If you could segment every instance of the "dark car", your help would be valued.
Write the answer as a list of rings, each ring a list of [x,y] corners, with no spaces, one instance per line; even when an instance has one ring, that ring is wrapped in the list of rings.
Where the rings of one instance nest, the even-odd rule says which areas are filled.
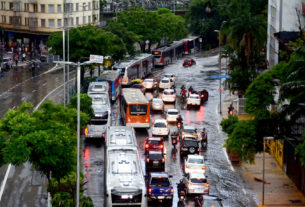
[[[183,63],[183,66],[186,67],[191,66],[196,64],[195,60],[193,59],[185,59]]]
[[[146,154],[150,151],[159,151],[164,152],[164,141],[162,137],[147,137],[144,143],[145,154]]]
[[[200,148],[199,149],[199,144],[197,140],[188,138],[184,138],[186,139],[181,140],[180,151],[180,155],[183,156],[184,156],[188,154],[193,154],[198,153]]]
[[[146,156],[145,163],[146,161],[146,170],[153,169],[157,169],[161,171],[164,171],[165,167],[165,158],[163,152],[159,151],[149,151],[147,155]]]
[[[144,86],[140,83],[136,83],[132,85],[131,84],[130,88],[136,88],[141,90],[143,94],[144,92],[145,94],[145,90],[146,90]]]

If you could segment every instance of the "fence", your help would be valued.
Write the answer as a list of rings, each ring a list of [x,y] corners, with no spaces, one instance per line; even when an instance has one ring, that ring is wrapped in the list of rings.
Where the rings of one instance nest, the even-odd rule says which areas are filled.
[[[47,55],[46,58],[47,63],[53,63],[53,61],[60,61],[60,56],[58,55]]]

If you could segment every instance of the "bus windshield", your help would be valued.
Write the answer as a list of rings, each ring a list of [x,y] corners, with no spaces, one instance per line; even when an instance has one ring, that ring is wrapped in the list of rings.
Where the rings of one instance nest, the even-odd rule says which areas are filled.
[[[147,105],[131,105],[133,104],[129,105],[130,116],[131,115],[146,115],[147,111]]]

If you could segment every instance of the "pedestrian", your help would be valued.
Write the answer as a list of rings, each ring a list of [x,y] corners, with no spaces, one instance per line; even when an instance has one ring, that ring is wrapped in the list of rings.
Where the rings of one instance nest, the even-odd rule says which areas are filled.
[[[24,62],[26,58],[26,54],[24,52],[22,55],[22,62]]]
[[[18,55],[16,55],[14,59],[15,60],[16,68],[18,65]]]
[[[36,68],[34,60],[31,65],[31,68],[32,76],[35,76],[35,70]]]
[[[0,64],[0,77],[4,76],[3,75],[2,68],[2,64]]]

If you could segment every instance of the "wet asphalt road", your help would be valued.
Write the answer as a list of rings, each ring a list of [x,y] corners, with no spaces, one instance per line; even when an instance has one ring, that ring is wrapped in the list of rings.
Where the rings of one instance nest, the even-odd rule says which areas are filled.
[[[176,87],[179,95],[181,85],[184,84],[187,88],[191,85],[196,90],[201,90],[206,89],[209,93],[209,98],[208,102],[199,108],[187,110],[185,106],[181,106],[179,99],[175,104],[167,104],[165,108],[178,108],[184,119],[184,125],[191,125],[201,129],[206,127],[208,134],[208,149],[202,153],[206,159],[208,182],[210,185],[210,195],[214,195],[221,199],[224,206],[233,207],[248,207],[257,206],[257,199],[254,192],[250,188],[244,180],[241,174],[242,167],[236,166],[232,166],[227,157],[223,147],[225,136],[221,130],[219,123],[221,119],[219,112],[219,95],[218,91],[219,85],[219,80],[211,79],[209,76],[219,74],[219,69],[217,64],[218,56],[206,57],[201,57],[191,56],[196,60],[197,64],[189,68],[182,67],[183,58],[163,69],[157,69],[153,71],[153,76],[160,79],[165,73],[174,73],[176,76]],[[103,196],[104,194],[104,150],[103,143],[96,141],[84,142],[83,151],[84,175],[88,182],[86,185],[86,194],[93,199],[95,206],[104,206]],[[183,163],[180,159],[179,150],[176,154],[172,153],[172,148],[171,141],[166,138],[166,164],[165,171],[174,177],[171,180],[175,187],[175,192],[173,206],[177,206],[177,194],[176,185],[183,176]],[[144,141],[147,136],[151,135],[151,131],[141,129],[136,131],[137,138],[141,156],[143,169],[145,169],[144,154]],[[194,197],[187,197],[187,206],[194,206]],[[151,121],[164,116],[159,113],[152,113]],[[117,110],[118,103],[114,103],[112,113],[114,118],[117,114]],[[146,95],[150,100],[153,96],[157,96],[160,94],[147,92]],[[154,203],[150,206],[163,206],[160,204]],[[176,129],[175,125],[170,125],[171,130]],[[225,91],[222,96],[225,97],[227,92]],[[223,75],[226,72],[222,71]]]

